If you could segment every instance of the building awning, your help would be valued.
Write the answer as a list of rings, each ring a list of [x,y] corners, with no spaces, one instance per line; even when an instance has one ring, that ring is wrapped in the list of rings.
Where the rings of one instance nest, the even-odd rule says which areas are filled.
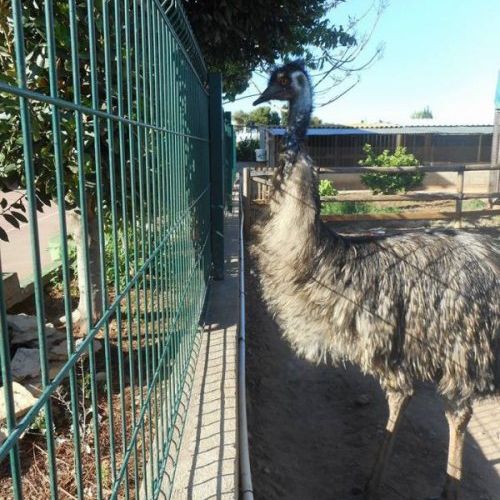
[[[307,134],[309,136],[351,135],[371,135],[378,134],[382,135],[393,134],[437,134],[462,135],[493,134],[493,125],[431,125],[421,126],[409,125],[407,126],[392,126],[370,127],[350,127],[346,126],[332,127],[319,127],[309,128]],[[284,135],[286,129],[282,127],[270,127],[266,130],[272,135],[280,136]]]

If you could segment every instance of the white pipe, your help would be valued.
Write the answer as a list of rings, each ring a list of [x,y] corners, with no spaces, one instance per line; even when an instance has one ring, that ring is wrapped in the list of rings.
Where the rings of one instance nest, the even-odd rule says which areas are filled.
[[[245,281],[244,248],[244,216],[242,200],[242,177],[240,174],[239,193],[240,233],[239,238],[239,259],[240,263],[239,284],[240,312],[239,337],[238,336],[239,348],[239,378],[238,382],[239,402],[239,425],[240,459],[240,488],[242,500],[254,500],[249,453],[247,419],[246,396],[246,367],[245,362],[246,340],[245,305]]]

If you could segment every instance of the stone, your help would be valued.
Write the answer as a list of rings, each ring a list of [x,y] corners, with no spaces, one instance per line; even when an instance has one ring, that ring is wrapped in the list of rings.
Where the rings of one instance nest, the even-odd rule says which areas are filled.
[[[24,313],[21,313],[16,315],[7,315],[7,322],[9,326],[16,330],[20,332],[25,332],[37,329],[36,316],[31,316]]]
[[[40,373],[40,368],[39,349],[18,348],[11,361],[11,370],[13,378],[19,381],[29,377],[37,377]]]
[[[49,351],[48,352],[48,359],[51,360],[66,360],[67,358],[67,342],[68,341],[64,340],[62,342],[56,345],[51,346]]]
[[[17,382],[13,382],[12,387],[14,403],[15,416],[18,418],[25,414],[36,402],[38,400],[25,387]],[[5,422],[7,416],[7,412],[5,404],[5,387],[0,387],[0,423]]]
[[[38,342],[38,331],[37,327],[36,316],[32,316],[23,313],[16,315],[7,315],[7,323],[11,330],[11,344],[14,345],[33,343]],[[59,333],[54,327],[53,323],[47,323],[45,326],[45,336],[47,338]]]

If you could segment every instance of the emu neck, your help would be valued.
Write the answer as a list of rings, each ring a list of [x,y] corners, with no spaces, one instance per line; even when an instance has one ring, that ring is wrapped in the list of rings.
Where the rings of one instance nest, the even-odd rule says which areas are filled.
[[[307,83],[299,95],[289,102],[289,110],[288,126],[285,138],[285,149],[287,153],[292,153],[295,155],[301,150],[307,130],[309,126],[312,110],[312,95],[310,86]]]

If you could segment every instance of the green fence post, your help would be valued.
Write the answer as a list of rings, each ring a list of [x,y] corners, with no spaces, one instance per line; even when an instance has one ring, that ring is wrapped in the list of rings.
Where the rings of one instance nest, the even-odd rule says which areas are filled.
[[[209,106],[210,148],[210,170],[211,204],[211,239],[212,255],[213,277],[217,280],[223,279],[224,271],[224,169],[223,132],[222,87],[222,82],[221,75],[217,73],[209,73],[209,87],[210,91]]]
[[[224,112],[224,169],[225,203],[226,209],[232,213],[232,191],[235,169],[235,138],[234,129],[231,123],[231,112]]]

